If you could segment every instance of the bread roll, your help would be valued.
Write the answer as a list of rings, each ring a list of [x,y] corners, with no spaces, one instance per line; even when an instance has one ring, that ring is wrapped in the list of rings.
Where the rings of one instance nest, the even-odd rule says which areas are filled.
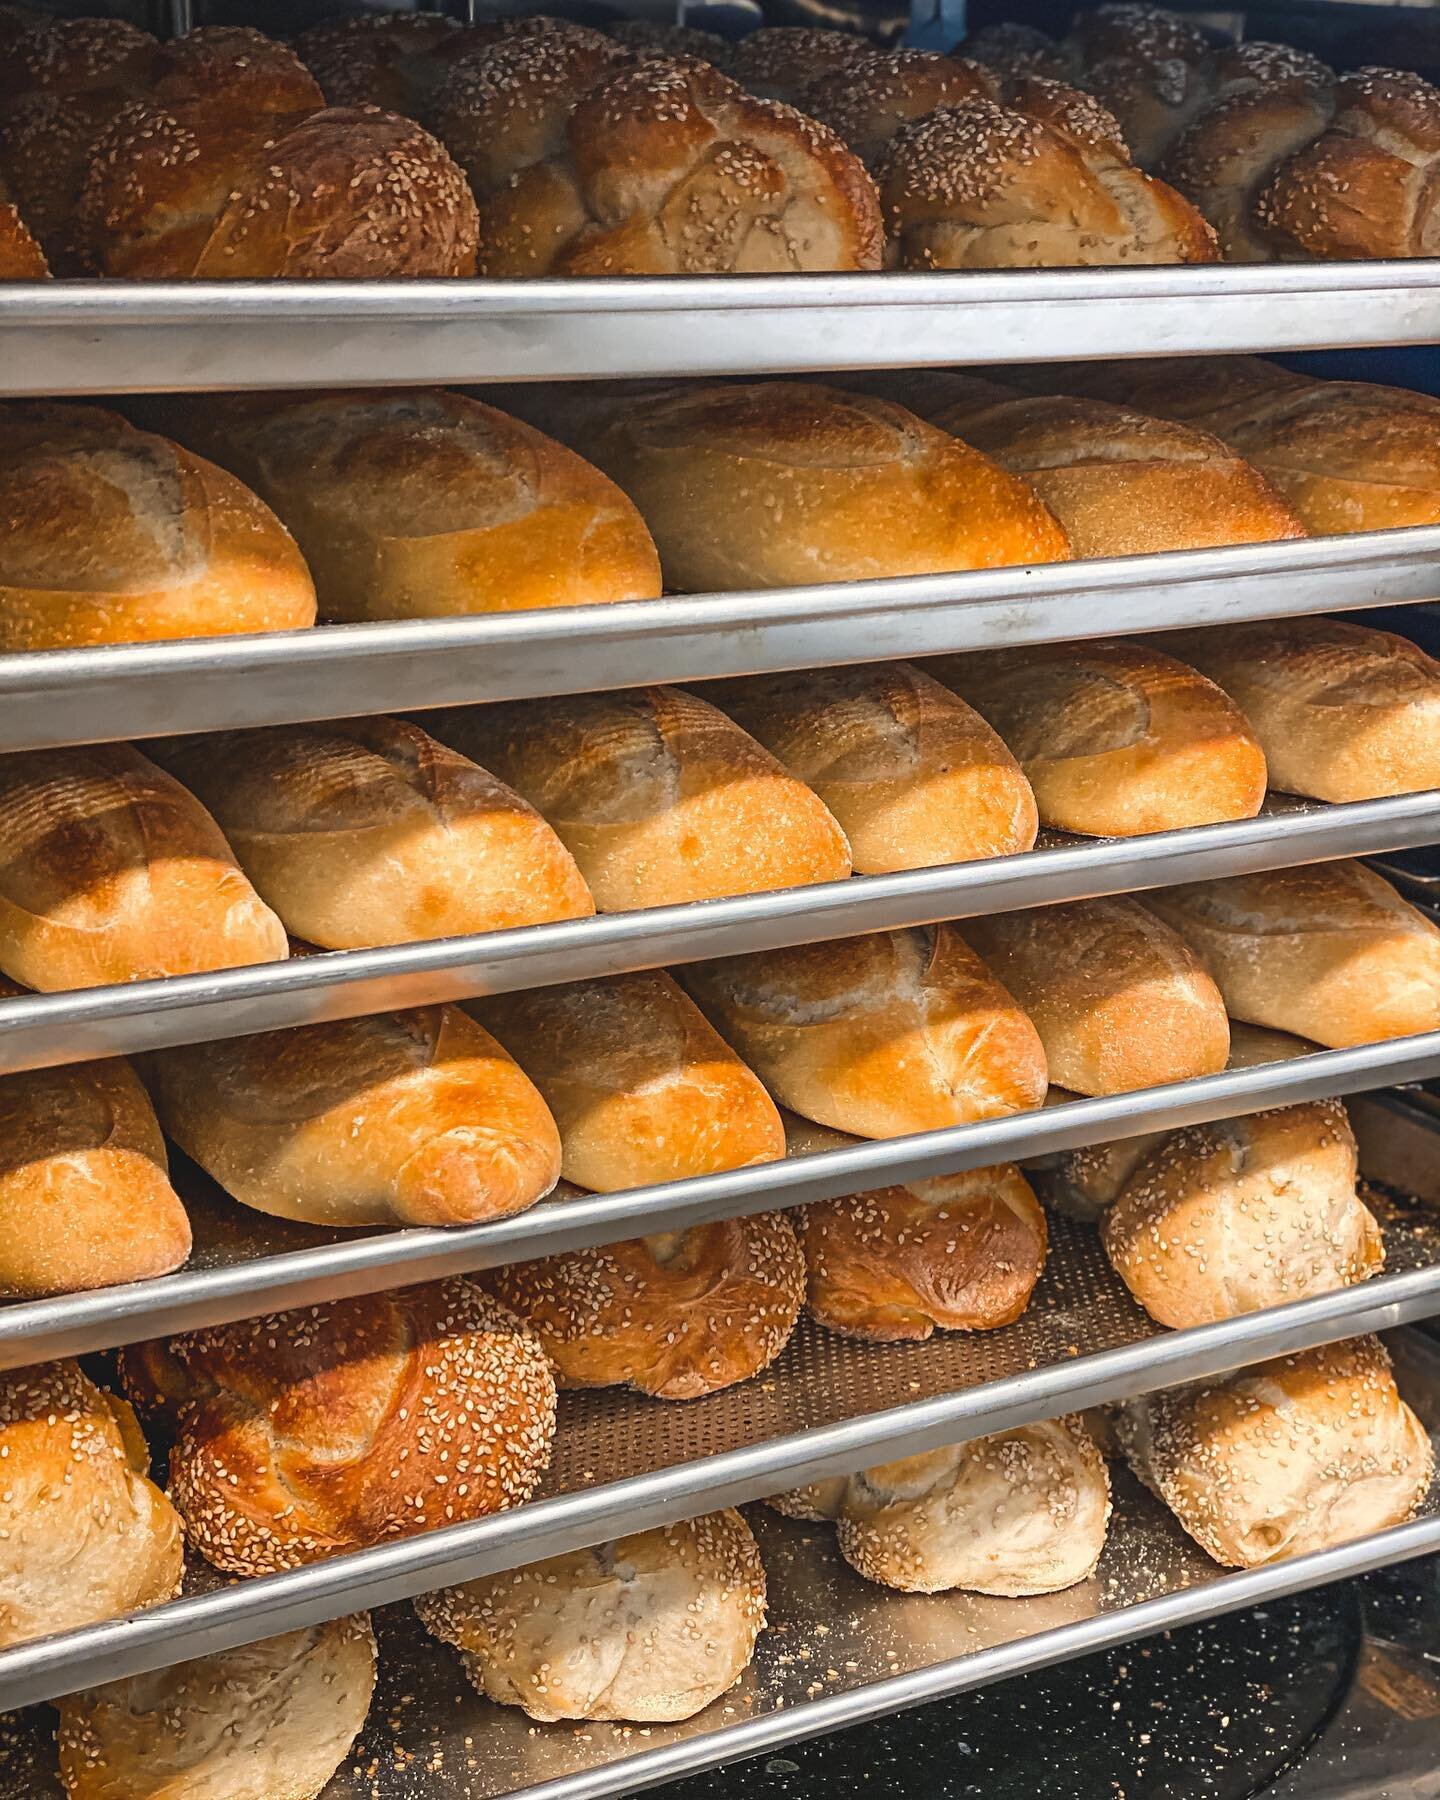
[[[1013,1598],[1059,1591],[1092,1577],[1104,1545],[1111,1508],[1108,1470],[1077,1416],[1073,1415],[926,1452],[849,1476],[838,1492],[829,1483],[798,1495],[802,1517],[825,1507],[837,1519],[839,1548],[849,1563],[865,1578],[910,1593],[934,1593],[958,1589]],[[781,1497],[781,1510],[793,1510],[788,1497]]]
[[[741,1514],[731,1510],[653,1529],[417,1598],[415,1608],[431,1633],[460,1650],[469,1679],[488,1700],[521,1707],[535,1720],[588,1719],[643,1723],[679,1721],[691,1717],[732,1687],[749,1663],[765,1621],[766,1583],[758,1547]]]
[[[294,49],[316,79],[331,106],[375,105],[390,111],[409,113],[417,97],[413,81],[407,78],[407,65],[461,32],[458,21],[436,12],[404,12],[392,11],[326,19],[296,34]]]
[[[790,1339],[805,1297],[805,1263],[791,1223],[782,1212],[730,1219],[510,1265],[486,1275],[486,1284],[538,1334],[563,1389],[625,1385],[663,1400],[691,1400],[736,1384],[768,1367]]]
[[[1382,879],[1358,862],[1339,861],[1177,886],[1146,894],[1144,904],[1181,934],[1212,975],[1232,1016],[1338,1048],[1440,1029],[1440,930]]]
[[[1217,434],[1255,466],[1282,492],[1310,533],[1324,535],[1440,523],[1440,398],[1402,388],[1310,378],[1257,358],[1214,358],[1201,365],[1169,359],[1149,363],[1105,365],[1105,373],[1065,370],[1063,378],[1148,410],[1190,420]]]
[[[1084,69],[1116,56],[1152,63],[1177,62],[1187,65],[1200,63],[1210,54],[1210,40],[1192,19],[1166,8],[1125,0],[1077,12],[1063,44],[1065,52]]]
[[[781,587],[1066,559],[1066,536],[1029,487],[970,449],[883,400],[809,383],[769,382],[653,390],[577,412],[568,439],[630,493],[656,538],[668,587],[695,591]]]
[[[180,1520],[167,1499],[145,1474],[149,1454],[129,1407],[91,1383],[69,1359],[0,1373],[0,1460],[5,1474],[0,1489],[0,1647],[99,1622],[173,1597],[179,1589],[184,1561]]]
[[[1024,1311],[1043,1267],[1048,1241],[1044,1214],[1027,1181],[1012,1163],[893,1185],[803,1207],[796,1215],[807,1272],[806,1304],[813,1318],[840,1335],[878,1342],[927,1340],[935,1330],[986,1330],[1009,1324]],[[841,1147],[852,1140],[796,1120],[788,1134],[792,1155]]]
[[[341,622],[493,613],[653,597],[661,593],[658,556],[637,511],[614,484],[567,449],[480,401],[438,389],[389,389],[377,392],[213,397],[147,403],[162,425],[239,475],[265,497],[295,533],[314,574],[324,616]]]
[[[256,887],[294,935],[327,949],[354,949],[506,929],[593,914],[595,905],[572,856],[540,816],[501,781],[408,722],[380,717],[166,740],[155,754],[214,814]]]
[[[730,70],[743,87],[766,98],[796,104],[812,83],[821,76],[842,69],[853,70],[878,58],[877,47],[855,32],[807,27],[765,26],[746,34],[735,48],[730,61]]]
[[[18,208],[6,198],[6,186],[0,176],[0,281],[45,279],[50,273],[47,260],[41,247],[22,218]]]
[[[955,54],[977,62],[1002,76],[1012,77],[1034,75],[1064,83],[1074,81],[1079,72],[1079,58],[1068,45],[1062,45],[1037,28],[1013,21],[1001,21],[968,33],[955,48]]]
[[[481,1517],[528,1499],[548,1461],[555,1422],[555,1386],[539,1343],[505,1308],[464,1277],[225,1325],[125,1349],[121,1372],[134,1401],[161,1416],[176,1434],[170,1457],[170,1492],[183,1518],[190,1546],[219,1569],[244,1576],[294,1568],[335,1554]]]
[[[564,1179],[593,1191],[619,1191],[773,1161],[785,1154],[785,1133],[778,1112],[760,1082],[718,1035],[673,979],[659,970],[475,999],[467,1009],[493,1033],[536,1083],[559,1124]]]
[[[191,1252],[191,1229],[185,1207],[169,1182],[165,1146],[151,1102],[129,1063],[119,1057],[0,1076],[0,1297],[30,1298],[97,1288],[161,1276],[182,1266]],[[0,1001],[18,991],[0,982]]]
[[[1440,787],[1440,664],[1406,638],[1343,620],[1301,616],[1168,634],[1158,642],[1217,683],[1241,708],[1264,749],[1272,787],[1337,803]]]
[[[980,64],[928,51],[908,49],[885,54],[873,54],[859,62],[845,62],[819,76],[802,89],[797,104],[836,133],[873,170],[878,166],[888,145],[904,124],[975,95],[997,98],[1001,87],[993,73]]]
[[[752,96],[715,68],[688,57],[635,61],[617,45],[593,33],[526,37],[511,34],[452,68],[426,117],[469,177],[479,203],[479,272],[485,276],[733,274],[879,269],[882,239],[876,191],[861,162],[824,127],[784,106]]]
[[[11,754],[0,758],[0,839],[8,848],[0,875],[0,970],[25,987],[49,991],[185,974],[286,959],[288,948],[284,926],[250,886],[211,816],[185,789],[138,751],[121,744]]]
[[[1113,896],[966,921],[965,932],[974,948],[1029,1015],[1043,1043],[1051,1080],[1060,1086],[1091,1096],[1126,1092],[1218,1072],[1225,1067],[1230,1042],[1225,1003],[1198,955],[1135,898]]]
[[[867,1138],[885,1138],[948,1127],[1040,1106],[1047,1087],[1044,1051],[1032,1022],[953,926],[941,924],[714,960],[680,971],[692,996],[782,1104],[816,1123]]]
[[[1133,167],[1117,121],[1095,98],[1039,77],[1026,77],[1006,91],[1009,104],[975,95],[903,126],[884,151],[876,174],[893,263],[903,269],[940,269],[1208,263],[1219,259],[1215,235],[1196,207],[1169,186]]]
[[[1131,836],[1255,816],[1264,802],[1267,774],[1264,752],[1242,713],[1220,688],[1167,654],[1126,641],[1103,641],[962,654],[934,659],[929,665],[937,677],[985,717],[1015,754],[1035,794],[1041,822],[1050,828],[1099,836]]]
[[[1420,1422],[1396,1391],[1388,1354],[1376,1338],[1364,1337],[1283,1357],[1210,1381],[1144,1396],[1126,1403],[1117,1416],[1118,1431],[1131,1466],[1207,1553],[1227,1567],[1256,1567],[1319,1550],[1396,1525],[1410,1517],[1430,1486],[1433,1470],[1432,1446]]]
[[[494,771],[542,813],[576,861],[600,911],[615,912],[842,879],[852,870],[848,845],[840,827],[818,798],[718,709],[682,689],[654,687],[441,711],[426,720],[440,738]]]
[[[704,692],[824,800],[846,833],[856,873],[871,874],[1013,854],[1032,848],[1038,831],[1034,795],[1012,754],[979,715],[918,667],[896,662],[798,672],[707,684]]]
[[[316,616],[313,584],[293,541],[265,505],[229,474],[160,437],[134,430],[117,415],[101,409],[39,402],[0,406],[0,512],[7,524],[0,541],[0,652],[281,630],[312,625]]]
[[[608,35],[637,57],[644,59],[691,57],[708,63],[726,73],[735,50],[730,41],[716,33],[656,18],[632,17],[610,22],[606,28]]]
[[[1107,1255],[1136,1299],[1159,1324],[1181,1328],[1213,1322],[1356,1284],[1379,1272],[1385,1260],[1380,1227],[1357,1192],[1358,1152],[1343,1106],[1332,1099],[1177,1130],[1141,1160],[1102,1219],[1102,1233]]]
[[[560,1173],[560,1142],[554,1121],[534,1085],[498,1044],[456,1006],[436,1006],[336,1020],[151,1053],[144,1066],[165,1129],[229,1194],[259,1212],[331,1227],[471,1224],[513,1215],[551,1191]]]
[[[178,1800],[186,1796],[224,1800],[317,1800],[345,1759],[365,1722],[375,1681],[375,1638],[366,1614],[327,1622],[62,1698],[58,1738],[62,1781],[69,1800]]]
[[[1021,395],[996,398],[990,382],[975,383],[979,391],[926,414],[937,425],[952,432],[1030,484],[1065,528],[1077,557],[1118,556],[1301,537],[1305,528],[1270,482],[1208,432],[1094,400]]]

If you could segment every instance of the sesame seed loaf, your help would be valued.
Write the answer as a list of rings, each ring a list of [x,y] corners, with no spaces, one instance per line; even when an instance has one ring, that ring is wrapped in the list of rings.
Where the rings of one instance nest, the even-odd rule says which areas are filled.
[[[889,143],[904,124],[975,94],[994,99],[1000,91],[999,79],[981,64],[931,52],[908,50],[866,58],[862,64],[844,63],[817,77],[800,91],[796,104],[829,128],[874,171]]]
[[[370,105],[412,116],[418,100],[417,67],[463,30],[457,20],[433,11],[415,12],[371,12],[325,20],[298,33],[293,42],[293,50],[318,81],[328,105],[348,107]]]
[[[1126,639],[944,656],[928,664],[936,676],[987,719],[1016,756],[1034,792],[1042,824],[1053,829],[1099,836],[1130,836],[1254,816],[1264,802],[1267,776],[1263,750],[1241,712],[1221,689],[1179,661]]]
[[[460,1650],[471,1681],[491,1701],[521,1707],[536,1720],[584,1719],[655,1723],[688,1719],[732,1687],[748,1665],[765,1621],[766,1584],[757,1544],[740,1514],[730,1510],[632,1535],[418,1598],[415,1607],[428,1630]]]
[[[23,219],[17,206],[5,199],[5,184],[0,177],[0,280],[44,280],[50,273],[48,262],[40,245]]]

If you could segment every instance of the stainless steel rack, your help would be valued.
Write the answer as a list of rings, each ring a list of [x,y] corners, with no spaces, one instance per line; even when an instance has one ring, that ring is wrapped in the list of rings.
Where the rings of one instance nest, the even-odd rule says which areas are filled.
[[[0,296],[0,392],[49,395],[504,380],[796,372],[822,369],[1429,343],[1440,339],[1440,259],[1384,263],[1240,265],[1093,270],[520,281],[7,284]]]

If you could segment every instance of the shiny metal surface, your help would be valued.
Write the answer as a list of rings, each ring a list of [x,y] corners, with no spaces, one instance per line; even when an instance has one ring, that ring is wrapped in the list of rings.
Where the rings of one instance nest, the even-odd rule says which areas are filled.
[[[0,1000],[0,1073],[427,1004],[857,934],[1427,843],[1440,836],[1440,790],[1342,806],[1305,805],[1273,798],[1258,818],[1130,839],[1069,842],[1019,855],[724,899],[362,951],[333,953],[199,975]]]
[[[1411,1206],[1390,1222],[1389,1244],[1397,1263],[1414,1254],[1431,1265],[1270,1311],[1185,1332],[1156,1332],[1110,1273],[1092,1230],[1057,1219],[1050,1263],[1031,1309],[1009,1329],[985,1334],[942,1334],[924,1345],[864,1345],[805,1324],[782,1356],[761,1378],[697,1402],[669,1405],[616,1389],[565,1394],[552,1467],[539,1497],[514,1511],[258,1580],[197,1592],[166,1606],[0,1652],[0,1711],[117,1676],[157,1667],[363,1607],[384,1605],[442,1585],[729,1504],[740,1504],[832,1474],[1235,1367],[1314,1344],[1393,1326],[1440,1311],[1435,1264],[1437,1217]],[[1402,1555],[1440,1547],[1440,1521],[1393,1541]],[[1109,1640],[1101,1636],[1062,1653],[1071,1655]],[[1368,1165],[1378,1178],[1387,1166],[1382,1153]]]
[[[1245,265],[1182,268],[541,281],[10,283],[0,295],[0,393],[53,395],[238,388],[801,371],[818,369],[1425,343],[1440,340],[1440,260],[1390,263]]]
[[[927,654],[1432,599],[1440,593],[1440,527],[1416,528],[1339,537],[770,591],[700,595],[504,615],[326,627],[308,631],[0,656],[0,750],[345,716]],[[9,285],[0,289],[0,323],[3,318]]]

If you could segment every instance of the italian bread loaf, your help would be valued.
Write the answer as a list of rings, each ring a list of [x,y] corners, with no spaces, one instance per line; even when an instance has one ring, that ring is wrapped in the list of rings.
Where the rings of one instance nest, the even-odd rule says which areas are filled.
[[[147,1476],[148,1450],[129,1406],[93,1384],[75,1362],[67,1359],[0,1373],[0,1574],[0,1647],[95,1623],[174,1597],[184,1572],[181,1522],[173,1506]]]
[[[417,1598],[414,1606],[432,1634],[459,1649],[472,1684],[489,1700],[522,1708],[531,1718],[669,1722],[690,1718],[732,1687],[749,1663],[765,1620],[766,1582],[757,1544],[740,1513],[729,1510],[631,1535]]]
[[[268,508],[233,476],[163,438],[134,429],[113,412],[93,407],[31,402],[0,405],[0,514],[7,526],[0,538],[0,651],[77,648],[92,645],[290,629],[315,623],[315,590],[296,545]]]
[[[1440,931],[1381,878],[1358,862],[1338,861],[1161,889],[1145,895],[1145,905],[1182,935],[1216,981],[1232,1016],[1336,1048],[1440,1029]]]
[[[167,1134],[232,1196],[256,1211],[331,1227],[471,1224],[520,1212],[551,1191],[560,1173],[560,1142],[554,1121],[534,1085],[498,1043],[456,1006],[437,1006],[371,1015],[151,1052],[143,1067]]]
[[[114,744],[0,756],[0,837],[9,852],[0,871],[0,970],[23,986],[43,991],[126,982],[286,959],[288,947],[284,926],[248,882],[214,820],[194,797],[154,763],[128,745]]]
[[[1440,787],[1440,663],[1404,637],[1341,619],[1298,617],[1167,634],[1159,643],[1216,682],[1240,707],[1264,749],[1271,786],[1326,801],[1347,802]]]
[[[1211,1557],[1228,1567],[1255,1567],[1316,1551],[1401,1523],[1410,1517],[1429,1487],[1434,1467],[1430,1439],[1397,1390],[1388,1354],[1378,1340],[1367,1336],[1275,1359],[1215,1380],[1155,1393],[1125,1403],[1116,1419],[1125,1454],[1137,1474],[1172,1510],[1184,1528]]]
[[[159,759],[217,818],[245,871],[294,935],[326,949],[353,949],[503,929],[591,915],[595,905],[571,854],[534,809],[493,775],[408,722],[379,717],[166,740],[154,748]]]
[[[1100,836],[1129,836],[1254,816],[1264,802],[1267,774],[1264,751],[1241,711],[1221,688],[1167,654],[1122,639],[951,655],[928,663],[937,677],[986,718],[1016,756],[1035,794],[1041,822],[1051,828]]]
[[[773,381],[643,389],[579,407],[555,425],[575,448],[609,474],[637,505],[658,546],[667,587],[693,591],[782,587],[1067,559],[1070,550],[1064,532],[1028,486],[973,450],[889,402],[812,383]]]
[[[1009,1324],[1024,1311],[1043,1267],[1048,1242],[1044,1213],[1027,1181],[1012,1163],[893,1185],[801,1207],[795,1215],[807,1270],[806,1305],[813,1318],[840,1335],[876,1342],[925,1341],[937,1330],[983,1330]],[[842,1147],[854,1140],[795,1119],[786,1131],[792,1156]]]
[[[953,925],[907,929],[710,961],[685,968],[680,977],[707,1015],[782,1104],[809,1120],[865,1138],[884,1138],[943,1128],[1040,1106],[1046,1093],[1046,1065],[1041,1040],[1029,1018]]]
[[[555,1422],[555,1385],[539,1343],[503,1307],[466,1279],[451,1280],[229,1324],[128,1348],[122,1354],[122,1375],[135,1404],[174,1430],[168,1482],[191,1548],[225,1572],[248,1575],[293,1568],[350,1550],[484,1516],[528,1498],[548,1461]]]
[[[376,1641],[366,1614],[326,1622],[65,1697],[60,1703],[59,1746],[61,1777],[69,1800],[146,1800],[159,1794],[223,1797],[227,1800],[317,1800],[347,1756],[368,1712],[376,1674]]]
[[[478,999],[466,1004],[533,1079],[557,1120],[562,1147],[561,1172],[566,1180],[591,1191],[618,1191],[772,1161],[785,1154],[785,1133],[779,1114],[758,1078],[741,1062],[674,980],[662,971],[647,971]]]
[[[1043,1044],[1052,1082],[1088,1096],[1120,1093],[1218,1072],[1225,1067],[1230,1044],[1225,1004],[1200,955],[1136,899],[1113,896],[966,921],[966,937],[1033,1022]]]
[[[1038,823],[1034,796],[1016,760],[982,717],[919,667],[894,663],[797,672],[705,684],[705,695],[739,723],[821,798],[846,833],[856,873],[874,874],[1022,852],[1034,846]]]
[[[606,478],[567,448],[477,399],[435,388],[300,394],[266,394],[144,402],[145,415],[242,478],[272,505],[299,542],[316,582],[322,613],[341,622],[503,612],[653,597],[661,592],[657,553],[633,504]]]
[[[440,738],[498,775],[543,815],[577,863],[600,912],[614,912],[841,879],[852,871],[849,848],[841,828],[817,796],[720,710],[684,689],[653,687],[440,711],[426,720]]]

